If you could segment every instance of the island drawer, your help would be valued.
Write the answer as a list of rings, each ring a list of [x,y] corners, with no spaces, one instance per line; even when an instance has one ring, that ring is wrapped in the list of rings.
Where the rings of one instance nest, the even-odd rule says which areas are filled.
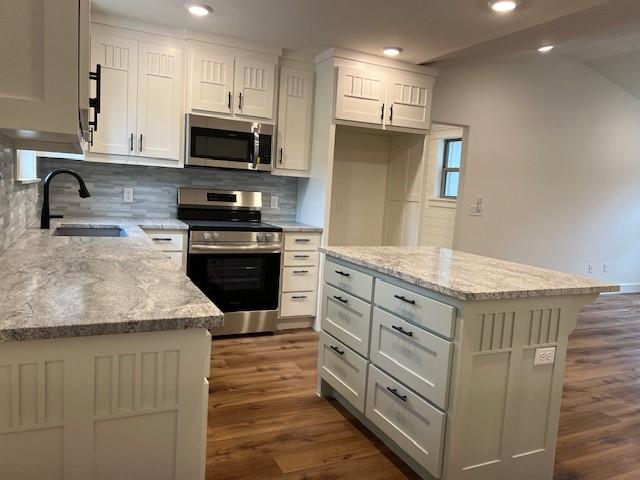
[[[368,362],[339,341],[322,331],[320,335],[319,356],[320,376],[359,411],[365,414],[365,395],[367,376],[367,368]]]
[[[315,302],[316,292],[294,292],[292,293],[281,293],[280,317],[294,317],[315,316]]]
[[[371,321],[371,305],[329,285],[325,285],[321,325],[323,330],[329,333],[363,356],[368,356]]]
[[[361,298],[367,301],[371,301],[373,289],[373,277],[369,275],[348,267],[339,264],[327,259],[324,272],[324,280],[328,283],[346,292]]]
[[[307,291],[316,291],[317,270],[317,266],[306,266],[304,267],[283,267],[282,276],[282,291],[287,292],[298,291],[296,292]]]
[[[159,249],[163,251],[181,251],[183,250],[185,234],[180,233],[157,231],[146,231],[147,236],[150,237],[154,245]]]
[[[306,251],[302,252],[284,252],[283,257],[283,264],[285,267],[290,266],[316,266],[318,263],[319,253],[316,251]]]
[[[366,417],[396,443],[399,447],[438,479],[441,475],[441,471],[446,415],[400,383],[384,373],[373,365],[369,365],[366,406]]]
[[[389,311],[393,312],[400,317],[424,328],[448,338],[453,338],[455,327],[455,308],[451,306],[429,298],[376,278],[375,297],[375,304]]]
[[[321,236],[318,234],[286,234],[285,237],[284,247],[285,251],[294,251],[292,250],[301,251],[316,251],[320,243]]]
[[[388,373],[439,407],[446,409],[448,397],[450,370],[453,348],[453,344],[415,325],[409,323],[376,307],[373,312],[370,354],[371,361]]]

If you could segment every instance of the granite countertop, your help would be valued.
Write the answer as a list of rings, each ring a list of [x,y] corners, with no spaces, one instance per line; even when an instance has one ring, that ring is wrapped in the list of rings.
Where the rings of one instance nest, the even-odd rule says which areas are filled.
[[[535,267],[438,247],[320,247],[320,251],[330,256],[368,268],[433,291],[462,300],[493,300],[548,296],[588,294],[619,291],[619,286],[592,279]]]
[[[264,220],[266,224],[267,223],[283,228],[284,233],[285,232],[314,233],[322,233],[324,228],[318,227],[296,222],[284,222]]]
[[[144,219],[84,218],[52,220],[52,230],[28,229],[0,257],[0,291],[3,297],[0,306],[0,342],[11,341],[197,328],[211,328],[222,325],[223,314],[189,279],[177,265],[158,250],[140,227],[159,229],[187,229],[186,225],[178,220],[166,219]],[[125,230],[127,237],[111,238],[50,236],[57,225],[74,226],[117,226]]]

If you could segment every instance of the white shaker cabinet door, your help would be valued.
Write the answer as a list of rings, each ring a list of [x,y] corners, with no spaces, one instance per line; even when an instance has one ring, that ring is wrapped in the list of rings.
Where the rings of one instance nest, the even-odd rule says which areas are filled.
[[[180,137],[182,118],[183,55],[180,49],[146,43],[140,43],[139,83],[138,95],[137,136],[136,140],[137,154],[141,156],[174,160],[179,160],[180,154]]]
[[[93,136],[93,145],[89,147],[91,152],[96,153],[128,155],[135,154],[137,82],[138,64],[138,42],[113,36],[99,35],[91,35],[91,62],[93,71],[99,63],[102,69],[101,90],[101,110],[98,120],[98,127]],[[94,91],[91,96],[96,96]]]
[[[234,80],[234,56],[216,51],[208,51],[203,48],[196,47],[190,50],[189,81],[189,88],[190,108],[194,113],[204,112],[232,114],[234,102],[233,96]]]
[[[434,81],[433,78],[419,74],[404,72],[394,72],[390,77],[389,91],[388,96],[389,108],[386,121],[387,125],[420,129],[430,129],[431,98]]]
[[[293,170],[308,170],[310,153],[313,92],[314,72],[284,67],[281,71],[280,82],[278,130],[277,168]]]
[[[386,108],[385,104],[386,90],[386,78],[382,73],[359,70],[345,67],[337,67],[338,75],[336,98],[336,108],[335,115],[336,119],[364,123],[382,125]]]
[[[273,119],[273,111],[275,80],[275,65],[267,62],[244,58],[236,57],[235,62],[235,78],[234,82],[235,100],[234,113],[238,115],[268,119]]]

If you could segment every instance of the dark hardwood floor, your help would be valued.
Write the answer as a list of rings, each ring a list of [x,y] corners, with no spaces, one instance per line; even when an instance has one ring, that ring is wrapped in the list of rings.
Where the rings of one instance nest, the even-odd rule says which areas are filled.
[[[305,330],[269,336],[242,337],[214,340],[212,357],[213,377],[209,402],[209,428],[207,478],[213,480],[254,479],[259,480],[280,479],[329,480],[350,479],[385,480],[418,478],[394,455],[335,402],[315,396],[317,339],[316,332]],[[640,480],[640,295],[605,296],[581,313],[577,328],[570,338],[556,461],[555,480]]]

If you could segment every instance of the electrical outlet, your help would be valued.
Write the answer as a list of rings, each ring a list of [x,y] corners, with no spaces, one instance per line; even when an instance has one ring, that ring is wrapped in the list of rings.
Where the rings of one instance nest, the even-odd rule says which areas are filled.
[[[588,273],[593,273],[594,269],[594,264],[588,264]]]
[[[479,196],[480,197],[477,197],[476,203],[470,207],[469,215],[472,216],[483,216],[484,207],[483,204],[483,198]]]
[[[270,202],[270,207],[273,209],[279,209],[279,197],[274,195],[271,195]]]
[[[545,348],[539,348],[535,350],[534,362],[534,366],[550,365],[554,364],[555,360],[556,347],[547,347]]]
[[[603,273],[608,273],[609,268],[609,264],[608,263],[604,263],[603,266]]]
[[[133,188],[129,187],[125,187],[123,190],[123,201],[126,203],[133,203],[134,199],[134,192]]]

